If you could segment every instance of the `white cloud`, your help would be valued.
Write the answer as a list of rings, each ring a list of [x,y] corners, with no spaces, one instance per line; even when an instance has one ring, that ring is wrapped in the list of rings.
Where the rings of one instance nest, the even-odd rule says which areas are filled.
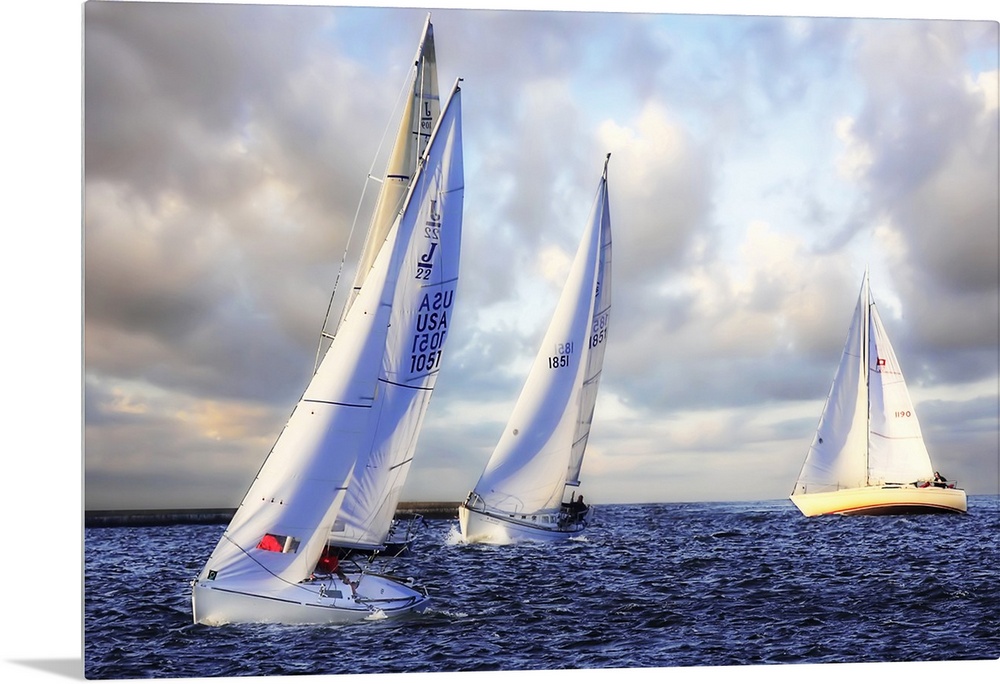
[[[863,178],[873,163],[873,154],[868,145],[853,134],[854,120],[848,116],[837,121],[836,128],[837,137],[844,143],[844,152],[838,160],[838,171],[849,180],[855,181]]]

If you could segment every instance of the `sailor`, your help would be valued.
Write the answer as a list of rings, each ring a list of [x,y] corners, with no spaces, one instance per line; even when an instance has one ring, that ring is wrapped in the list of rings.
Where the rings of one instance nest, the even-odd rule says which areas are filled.
[[[578,498],[574,500],[571,495],[570,511],[577,519],[582,519],[586,512],[588,507],[584,502],[584,498],[581,493]]]
[[[946,483],[947,481],[945,477],[941,475],[939,471],[934,471],[934,486],[943,488],[947,487]]]

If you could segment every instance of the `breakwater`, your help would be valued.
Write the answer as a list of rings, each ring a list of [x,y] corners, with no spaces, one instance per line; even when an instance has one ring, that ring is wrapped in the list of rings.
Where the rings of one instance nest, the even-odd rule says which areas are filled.
[[[236,508],[205,508],[201,509],[112,510],[89,510],[84,512],[84,526],[88,528],[105,527],[140,527],[185,524],[225,524],[230,521]],[[397,516],[405,516],[420,515],[428,519],[456,519],[458,502],[401,502],[396,509]]]

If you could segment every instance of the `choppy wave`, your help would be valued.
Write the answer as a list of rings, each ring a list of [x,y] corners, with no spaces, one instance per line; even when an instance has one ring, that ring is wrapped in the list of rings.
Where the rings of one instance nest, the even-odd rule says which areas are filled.
[[[457,543],[455,521],[430,521],[412,555],[396,560],[394,570],[418,578],[435,597],[428,612],[412,620],[377,620],[345,626],[232,625],[214,628],[191,624],[190,585],[223,531],[219,526],[183,525],[168,527],[87,529],[85,539],[85,675],[92,679],[401,672],[413,672],[996,659],[1000,656],[1000,578],[997,574],[1000,522],[997,498],[970,497],[969,516],[803,518],[787,501],[730,504],[666,504],[600,507],[585,536],[560,545],[485,546]]]

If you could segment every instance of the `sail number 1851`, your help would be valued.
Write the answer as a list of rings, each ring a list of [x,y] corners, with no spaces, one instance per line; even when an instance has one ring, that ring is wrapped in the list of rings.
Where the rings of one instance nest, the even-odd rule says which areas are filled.
[[[556,354],[548,357],[548,367],[551,369],[563,368],[569,366],[570,356],[573,352],[573,342],[566,342],[556,344]]]
[[[607,334],[609,314],[605,313],[594,319],[591,332],[588,343],[588,347],[592,349],[604,342]]]

